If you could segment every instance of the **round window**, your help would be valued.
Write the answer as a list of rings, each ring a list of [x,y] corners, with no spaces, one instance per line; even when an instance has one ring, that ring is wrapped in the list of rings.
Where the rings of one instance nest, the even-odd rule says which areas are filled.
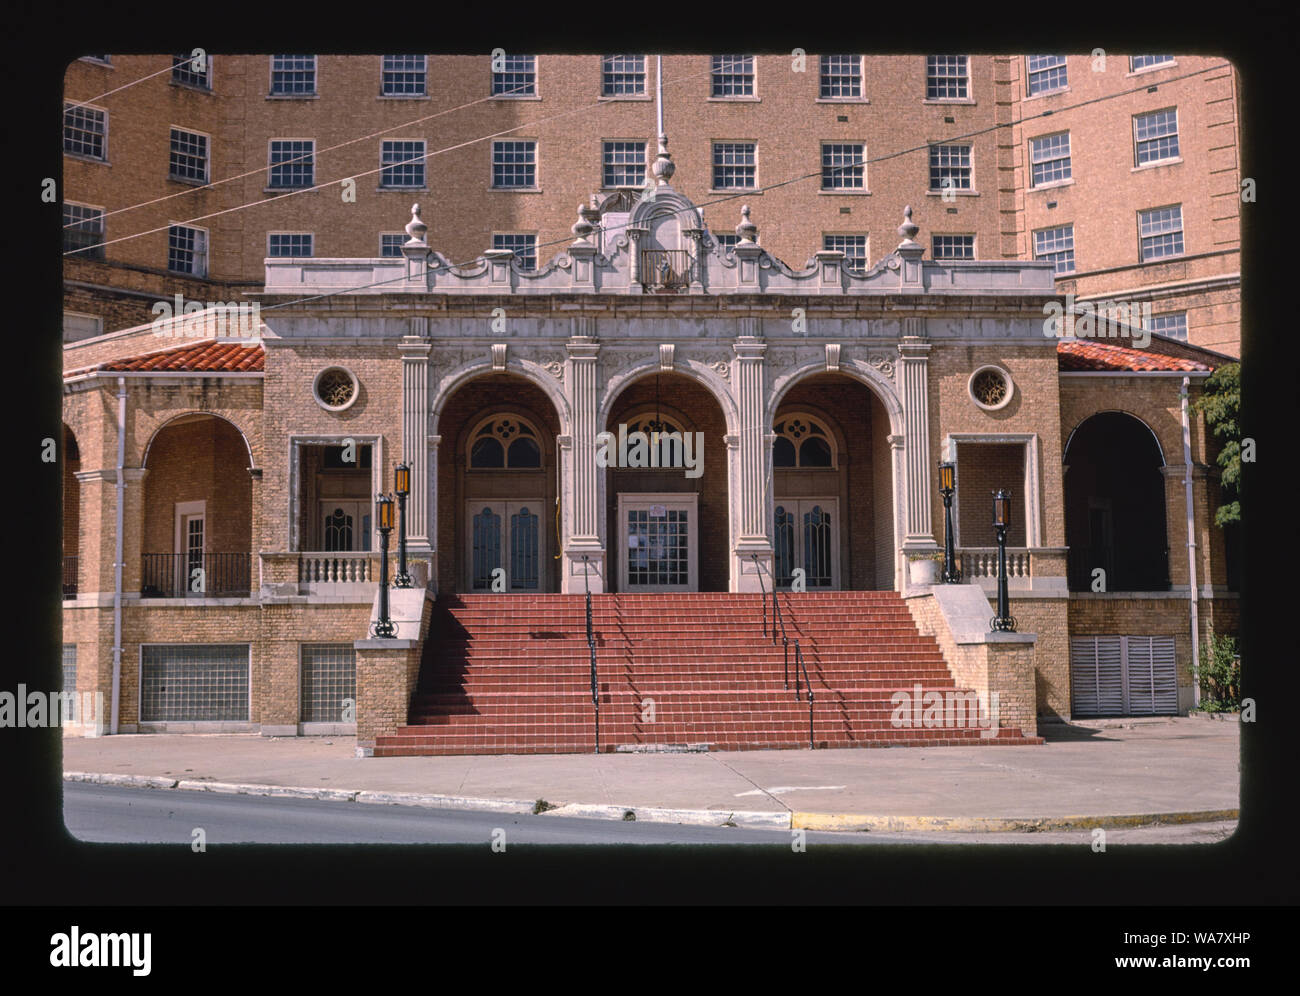
[[[1012,381],[1008,373],[997,366],[987,366],[977,369],[972,375],[968,384],[970,396],[979,407],[991,411],[1005,407],[1011,399],[1014,389]]]
[[[313,390],[317,402],[325,409],[331,411],[341,411],[347,409],[355,402],[359,387],[356,377],[349,371],[340,367],[331,367],[318,372],[314,383]]]

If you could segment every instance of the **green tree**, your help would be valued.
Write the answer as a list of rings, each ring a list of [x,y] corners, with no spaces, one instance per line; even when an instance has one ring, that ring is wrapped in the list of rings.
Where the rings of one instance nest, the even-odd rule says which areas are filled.
[[[1216,461],[1221,469],[1220,478],[1224,501],[1215,512],[1215,523],[1221,527],[1241,521],[1239,490],[1241,470],[1241,432],[1239,419],[1240,403],[1240,363],[1230,363],[1219,367],[1206,379],[1202,396],[1192,404],[1192,409],[1203,416],[1213,435],[1223,441]]]

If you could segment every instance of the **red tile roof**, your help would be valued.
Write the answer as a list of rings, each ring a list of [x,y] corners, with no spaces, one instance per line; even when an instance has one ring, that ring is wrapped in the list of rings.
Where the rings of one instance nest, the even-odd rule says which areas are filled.
[[[1135,371],[1210,372],[1213,367],[1195,360],[1106,343],[1075,339],[1063,339],[1057,344],[1058,360],[1058,369],[1062,371]]]
[[[98,364],[95,369],[106,371],[245,372],[264,371],[264,350],[260,344],[251,346],[212,340],[188,345],[176,348]]]

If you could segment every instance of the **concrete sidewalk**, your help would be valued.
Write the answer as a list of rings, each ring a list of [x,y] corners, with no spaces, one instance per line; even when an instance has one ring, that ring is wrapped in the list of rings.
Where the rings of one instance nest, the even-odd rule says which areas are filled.
[[[1234,819],[1239,803],[1239,724],[1190,718],[1041,724],[1045,746],[916,748],[644,754],[485,756],[357,759],[352,737],[265,738],[258,735],[139,735],[63,740],[65,773],[160,777],[159,787],[201,788],[195,782],[303,788],[318,796],[367,801],[518,811],[540,799],[561,807],[556,814],[619,817],[629,808],[640,818],[711,819],[742,812],[751,825],[786,825],[811,829],[980,830],[1069,828]]]

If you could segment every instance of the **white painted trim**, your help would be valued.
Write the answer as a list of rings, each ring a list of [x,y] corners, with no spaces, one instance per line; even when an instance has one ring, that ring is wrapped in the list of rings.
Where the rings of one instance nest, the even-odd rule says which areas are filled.
[[[208,531],[206,527],[206,500],[174,503],[174,553],[179,554],[188,552],[185,542],[186,535],[183,524],[185,518],[199,516],[203,518],[204,522],[203,543],[203,552],[207,552],[208,542]]]
[[[1025,448],[1025,471],[1023,484],[1024,512],[1026,527],[1025,548],[1033,549],[1041,546],[1042,524],[1041,490],[1039,482],[1039,441],[1037,433],[982,433],[950,432],[945,435],[943,441],[943,451],[956,466],[958,462],[958,443],[1023,444]],[[961,492],[961,480],[960,467],[955,468],[957,487],[953,500],[953,528],[955,545],[961,547],[959,503]]]

